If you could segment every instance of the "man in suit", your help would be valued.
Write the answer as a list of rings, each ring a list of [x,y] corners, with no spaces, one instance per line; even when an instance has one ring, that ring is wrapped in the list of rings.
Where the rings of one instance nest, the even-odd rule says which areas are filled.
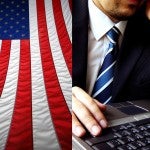
[[[73,4],[73,77],[72,100],[72,107],[73,111],[72,116],[72,131],[75,135],[81,137],[86,133],[85,127],[94,137],[100,134],[103,128],[107,128],[107,121],[104,117],[103,112],[107,107],[99,101],[98,101],[91,96],[94,85],[100,68],[101,68],[104,58],[106,54],[106,48],[109,42],[106,34],[111,28],[115,26],[120,31],[119,41],[118,45],[119,49],[117,53],[116,63],[115,65],[111,99],[109,102],[114,102],[130,100],[145,99],[150,99],[150,45],[149,38],[146,37],[150,35],[150,23],[148,19],[145,14],[149,15],[149,1],[137,0],[76,0]]]

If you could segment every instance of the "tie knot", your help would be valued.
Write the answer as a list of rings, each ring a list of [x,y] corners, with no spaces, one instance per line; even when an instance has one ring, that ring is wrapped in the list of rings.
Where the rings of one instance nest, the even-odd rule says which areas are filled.
[[[119,38],[120,32],[117,27],[114,26],[114,27],[110,29],[107,33],[107,36],[111,43],[116,44],[117,43]]]

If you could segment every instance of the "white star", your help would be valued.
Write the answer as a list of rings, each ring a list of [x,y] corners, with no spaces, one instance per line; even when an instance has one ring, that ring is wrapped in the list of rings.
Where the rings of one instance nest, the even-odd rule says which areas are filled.
[[[25,20],[25,17],[22,17],[22,20]]]
[[[23,37],[26,35],[24,34],[20,35]]]
[[[3,5],[4,3],[2,0],[1,4]]]

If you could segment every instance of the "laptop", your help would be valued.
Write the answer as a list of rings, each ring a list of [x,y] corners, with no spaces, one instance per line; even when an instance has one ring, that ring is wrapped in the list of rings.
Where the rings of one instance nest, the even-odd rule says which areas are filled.
[[[137,150],[135,149],[142,150],[150,150],[150,100],[138,100],[136,101],[129,101],[117,103],[114,103],[107,105],[107,110],[105,113],[105,115],[107,119],[109,124],[107,129],[103,130],[101,135],[97,137],[94,137],[88,133],[83,137],[79,138],[74,135],[72,137],[72,144],[73,150]]]

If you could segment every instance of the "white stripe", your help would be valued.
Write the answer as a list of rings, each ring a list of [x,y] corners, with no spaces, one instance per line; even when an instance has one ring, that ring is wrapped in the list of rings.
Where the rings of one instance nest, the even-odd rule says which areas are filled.
[[[120,30],[117,27],[113,27],[113,30],[119,35],[119,31],[118,30]],[[118,29],[118,30],[117,29]]]
[[[64,58],[59,41],[56,28],[55,26],[55,22],[53,12],[52,1],[50,0],[45,0],[46,13],[48,29],[49,38],[51,47],[52,54],[56,70],[59,81],[59,83],[67,104],[71,112],[72,105],[71,100],[71,92],[72,82],[70,74],[65,61]]]
[[[0,40],[0,52],[1,52],[2,40]]]
[[[16,96],[16,92],[18,80],[19,65],[20,51],[20,40],[16,40],[12,41],[12,42],[10,54],[10,57],[8,70],[6,78],[6,81],[3,90],[0,100],[0,150],[3,150],[5,146],[5,144],[7,140],[9,130],[11,121],[14,108],[14,105]]]
[[[112,96],[111,96],[102,104],[106,104],[111,100]]]
[[[44,83],[42,67],[41,60],[39,44],[38,30],[37,23],[36,1],[37,0],[31,0],[30,2],[29,0],[30,24],[30,29],[31,49],[31,60],[32,80],[32,104],[33,124],[33,136],[34,150],[45,150],[58,149],[60,148],[58,142],[57,138],[53,124],[50,114],[45,87]]]
[[[111,51],[112,53],[113,48],[109,48],[106,54],[107,56]],[[105,57],[106,57],[106,56],[105,55]]]
[[[116,43],[107,33],[107,36],[111,43],[115,44]]]
[[[96,93],[92,96],[95,97],[100,93],[110,84],[111,84],[112,80],[113,82],[113,76],[109,81],[96,92],[94,92]]]
[[[110,66],[101,73],[98,77],[96,81],[99,80],[100,77],[111,68],[115,65],[116,61],[114,61]]]
[[[69,35],[70,40],[72,43],[72,16],[69,4],[69,0],[60,0],[61,2],[62,9],[64,20],[66,25],[67,31]]]

